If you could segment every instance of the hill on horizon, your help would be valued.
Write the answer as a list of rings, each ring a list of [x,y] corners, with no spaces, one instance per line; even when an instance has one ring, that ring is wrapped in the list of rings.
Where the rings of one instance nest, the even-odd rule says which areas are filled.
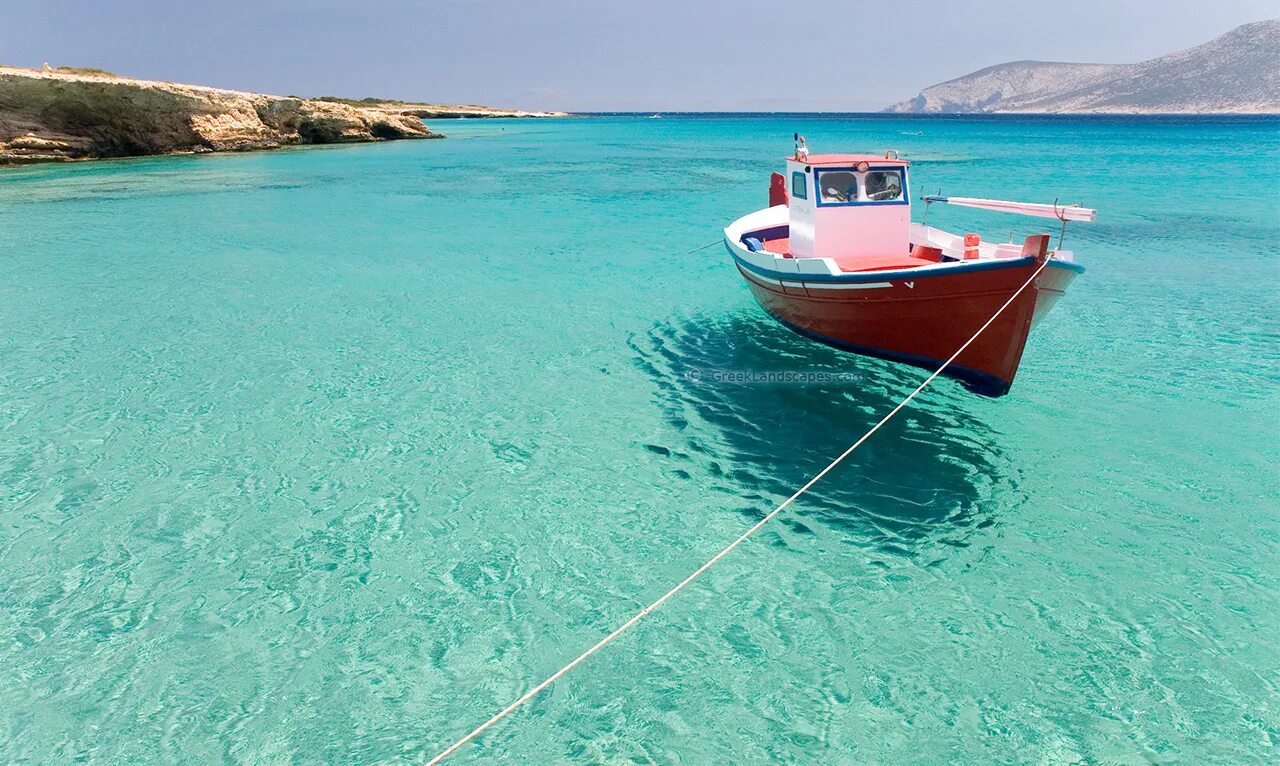
[[[924,89],[915,97],[886,108],[885,113],[1031,113],[1202,114],[1207,113],[1280,114],[1280,19],[1245,24],[1202,45],[1135,64],[1111,64],[1021,61],[998,64]]]

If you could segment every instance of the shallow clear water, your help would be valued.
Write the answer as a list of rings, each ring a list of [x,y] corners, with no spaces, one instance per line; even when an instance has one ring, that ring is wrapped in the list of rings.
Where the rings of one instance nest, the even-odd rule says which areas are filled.
[[[667,606],[456,758],[457,763],[1270,763],[1280,754],[1280,445],[1280,264],[1280,135],[1275,121],[811,118],[807,116],[446,122],[450,140],[195,158],[165,158],[4,171],[0,182],[0,761],[27,763],[421,763],[669,588],[823,466],[923,378],[925,372],[845,355],[793,336],[765,319],[720,248],[685,254],[718,238],[722,224],[766,203],[768,179],[799,129],[816,151],[898,148],[913,158],[913,191],[1083,202],[1101,210],[1097,224],[1069,228],[1066,244],[1089,269],[1033,336],[1011,395],[987,401],[942,380],[786,515]],[[810,386],[719,384],[691,370],[843,372],[854,380]],[[935,206],[930,223],[1021,239],[1034,221]]]

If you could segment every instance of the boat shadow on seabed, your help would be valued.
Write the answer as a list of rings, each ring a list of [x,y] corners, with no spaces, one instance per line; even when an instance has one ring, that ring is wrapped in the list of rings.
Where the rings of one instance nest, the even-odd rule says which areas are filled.
[[[677,473],[743,498],[742,513],[756,521],[806,482],[886,414],[928,374],[921,370],[842,353],[799,338],[753,311],[663,322],[629,340],[639,365],[656,383],[656,398],[671,424],[686,436],[680,447],[649,446],[653,450],[691,455],[706,477],[682,469]],[[814,524],[828,527],[850,544],[869,545],[888,555],[940,557],[938,546],[966,546],[975,531],[995,524],[995,508],[1006,510],[1022,501],[1016,465],[999,450],[999,434],[965,411],[966,394],[956,383],[940,379],[794,504],[785,516],[794,531],[809,532]]]

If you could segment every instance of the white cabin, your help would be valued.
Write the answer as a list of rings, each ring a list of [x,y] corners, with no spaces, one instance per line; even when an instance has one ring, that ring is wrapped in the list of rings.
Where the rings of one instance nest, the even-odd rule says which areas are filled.
[[[789,198],[789,253],[792,258],[850,258],[906,254],[910,248],[910,200],[907,175],[908,161],[897,159],[896,152],[887,152],[885,156],[849,154],[834,154],[791,157],[787,161],[786,187]]]

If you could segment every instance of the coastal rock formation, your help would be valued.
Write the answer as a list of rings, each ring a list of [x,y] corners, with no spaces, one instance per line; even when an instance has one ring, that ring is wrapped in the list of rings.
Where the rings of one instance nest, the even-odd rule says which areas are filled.
[[[1246,24],[1200,46],[1136,64],[1118,65],[1023,61],[997,65],[924,89],[917,97],[887,108],[886,112],[915,113],[1111,113],[1115,114],[1280,113],[1280,19]]]
[[[107,74],[32,70],[0,66],[0,164],[9,164],[191,152],[256,150],[291,145],[373,141],[438,137],[409,109],[394,105],[360,106],[334,100],[304,99],[122,78]]]
[[[366,109],[412,115],[422,119],[505,118],[522,118],[567,117],[570,113],[562,112],[549,112],[503,109],[477,105],[451,105],[382,100],[369,98],[357,100],[321,97],[320,101],[343,103]]]
[[[541,112],[522,110],[507,110],[475,105],[458,106],[450,105],[415,104],[390,104],[378,108],[393,109],[425,119],[485,118],[502,117],[530,118],[539,117],[566,117],[571,115],[565,112]]]

